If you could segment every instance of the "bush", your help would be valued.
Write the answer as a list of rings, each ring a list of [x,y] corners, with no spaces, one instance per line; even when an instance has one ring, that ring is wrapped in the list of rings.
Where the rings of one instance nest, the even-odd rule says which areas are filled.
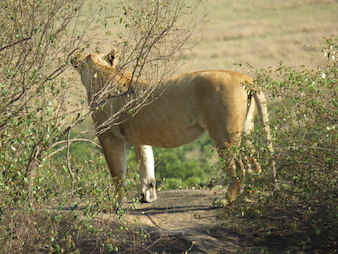
[[[287,66],[281,62],[278,67],[272,67],[265,69],[255,69],[257,75],[255,82],[258,86],[263,87],[273,102],[270,106],[270,124],[273,129],[273,141],[275,149],[275,159],[278,168],[277,175],[281,191],[274,192],[271,184],[269,168],[265,168],[262,176],[247,179],[246,186],[257,202],[240,208],[241,213],[246,214],[257,230],[269,228],[293,232],[307,232],[303,237],[302,241],[311,245],[334,248],[336,241],[334,236],[338,235],[337,226],[337,203],[338,199],[337,168],[337,120],[338,116],[337,104],[338,63],[337,61],[338,37],[333,36],[326,40],[326,45],[323,49],[323,53],[326,58],[326,64],[314,70],[303,66],[298,68]],[[275,219],[276,211],[283,211],[284,215],[281,219]],[[252,193],[252,185],[257,190]],[[260,141],[256,139],[256,144],[261,145]],[[295,245],[303,245],[300,241]],[[306,243],[303,248],[307,248]],[[252,216],[256,216],[254,220]]]
[[[55,1],[51,4],[47,2],[35,1],[31,0],[24,4],[20,2],[6,1],[1,1],[0,6],[2,10],[0,27],[3,32],[0,41],[1,70],[2,74],[0,79],[1,95],[0,109],[1,113],[0,120],[1,142],[1,169],[0,188],[4,189],[11,185],[11,192],[6,191],[6,195],[2,196],[2,201],[9,206],[12,201],[16,202],[23,201],[27,198],[26,194],[32,191],[32,183],[29,179],[33,169],[38,167],[50,146],[60,134],[66,117],[65,107],[69,106],[64,95],[68,92],[71,79],[59,77],[65,69],[68,59],[74,51],[81,40],[73,37],[68,37],[68,42],[64,38],[68,36],[70,21],[77,15],[77,10],[82,6],[82,1],[73,1],[67,4],[62,1]]]
[[[164,3],[160,1],[153,1],[149,4],[142,1],[123,3],[118,8],[102,1],[92,1],[76,0],[72,1],[56,0],[51,1],[31,0],[22,1],[2,0],[0,4],[0,26],[2,33],[0,39],[0,94],[0,135],[1,139],[0,156],[0,253],[61,252],[71,251],[78,253],[87,234],[96,239],[89,251],[98,250],[104,252],[115,250],[115,244],[124,240],[114,238],[111,229],[106,227],[112,223],[103,220],[97,223],[97,214],[105,212],[115,212],[117,198],[121,198],[121,193],[116,190],[98,145],[85,135],[77,133],[72,129],[87,118],[94,109],[82,110],[87,104],[84,98],[79,99],[79,89],[72,95],[74,80],[72,74],[65,71],[73,55],[82,51],[101,40],[103,34],[108,37],[113,34],[106,27],[111,20],[120,32],[125,29],[124,33],[117,32],[111,40],[113,45],[120,45],[122,49],[121,66],[143,78],[146,70],[155,69],[157,74],[163,69],[163,76],[168,75],[176,64],[175,60],[171,66],[167,65],[172,57],[183,54],[183,45],[191,35],[199,19],[190,19],[194,22],[185,22],[187,15],[195,13],[200,1],[193,4],[188,1],[179,1]],[[135,165],[130,165],[134,170],[129,171],[130,186],[134,187],[135,179]],[[117,15],[112,14],[113,8]]]
[[[0,67],[2,75],[0,77],[0,134],[1,140],[0,159],[0,253],[27,253],[37,250],[55,252],[61,252],[59,243],[65,240],[58,231],[64,224],[64,220],[67,216],[60,211],[65,202],[64,197],[69,191],[73,184],[69,177],[68,169],[65,158],[59,161],[50,159],[52,145],[64,135],[63,129],[74,120],[81,109],[81,103],[72,103],[69,99],[70,87],[73,82],[73,77],[61,75],[65,70],[71,57],[80,47],[85,47],[86,43],[83,38],[85,32],[77,27],[79,20],[79,12],[84,2],[80,0],[66,2],[62,0],[48,1],[31,0],[25,1],[2,0],[0,4],[0,26],[2,33],[0,40]],[[79,187],[86,195],[86,185],[79,181]],[[73,241],[76,237],[71,234],[69,241]],[[75,249],[65,244],[63,248]],[[88,16],[86,22],[91,22]],[[69,226],[75,229],[75,224]],[[51,207],[55,208],[55,213]]]

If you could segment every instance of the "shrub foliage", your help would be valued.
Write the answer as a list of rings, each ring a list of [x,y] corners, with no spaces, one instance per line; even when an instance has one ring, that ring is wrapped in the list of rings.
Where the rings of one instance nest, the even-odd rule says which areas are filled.
[[[63,153],[51,156],[58,148],[66,126],[71,121],[77,122],[77,118],[69,119],[69,111],[76,111],[80,105],[74,106],[67,98],[72,80],[68,75],[62,75],[73,53],[86,45],[83,32],[78,32],[79,12],[83,4],[83,0],[66,1],[62,0],[47,1],[35,0],[20,1],[2,0],[0,4],[0,26],[2,33],[0,39],[0,94],[0,135],[1,139],[0,168],[0,253],[45,252],[86,252],[85,239],[97,239],[94,248],[99,252],[116,251],[125,239],[113,236],[117,234],[132,234],[121,220],[113,230],[112,221],[103,220],[98,214],[112,212],[115,205],[115,190],[100,150],[97,146],[79,144],[66,147]],[[254,142],[258,156],[264,168],[263,174],[245,180],[246,192],[255,202],[240,207],[256,228],[280,228],[294,232],[306,229],[310,233],[304,236],[303,243],[318,242],[331,249],[336,244],[338,191],[337,176],[337,103],[338,65],[337,61],[338,37],[326,38],[323,53],[326,63],[316,69],[305,67],[290,67],[281,62],[279,66],[262,69],[253,68],[256,73],[256,85],[263,88],[271,98],[270,113],[270,124],[273,129],[273,140],[278,171],[279,191],[274,191],[267,161],[271,159],[265,150],[258,126],[255,131]],[[211,165],[203,158],[192,161],[184,153],[201,156],[206,150],[211,149],[210,142],[205,139],[188,148],[181,148],[171,151],[155,150],[158,177],[163,179],[163,188],[184,187],[196,187],[207,178],[205,171]],[[140,25],[143,17],[138,10],[134,16],[124,16],[116,21],[127,28],[133,24]],[[277,222],[261,221],[262,217],[271,217],[275,209],[281,209],[289,216]],[[129,184],[133,187],[138,179],[135,173],[136,162],[130,166]],[[154,47],[164,55],[152,54],[157,59],[168,61],[166,52]],[[168,57],[174,54],[185,41],[178,40]],[[134,58],[136,62],[144,62],[134,68],[143,69],[147,58]],[[125,48],[134,43],[138,36],[143,39],[142,34],[138,34],[133,40],[123,44]],[[152,51],[141,49],[142,56],[148,56]],[[66,212],[68,207],[72,209],[72,213]],[[67,133],[69,139],[74,133]],[[132,9],[127,6],[128,14]],[[176,31],[183,31],[173,26]],[[156,61],[149,57],[149,62]],[[151,20],[150,15],[145,21]]]
[[[338,113],[337,106],[338,60],[337,62],[338,37],[333,36],[326,39],[322,52],[325,62],[322,66],[315,69],[311,69],[305,66],[297,67],[290,67],[281,62],[277,67],[271,67],[264,69],[253,68],[256,73],[255,84],[265,90],[272,102],[269,108],[270,116],[270,124],[273,130],[273,143],[276,151],[274,157],[278,168],[277,175],[280,190],[275,193],[271,184],[271,176],[268,166],[262,176],[249,178],[246,183],[246,188],[256,202],[238,208],[247,216],[249,224],[254,224],[255,229],[260,231],[265,230],[265,237],[273,231],[292,234],[302,233],[301,239],[295,238],[293,243],[301,250],[309,250],[323,247],[334,250],[336,245],[338,200],[337,169],[337,121]],[[256,144],[260,144],[257,149],[259,151],[261,146],[260,141],[256,139]],[[274,217],[283,212],[283,216]],[[253,185],[257,191],[252,192]]]

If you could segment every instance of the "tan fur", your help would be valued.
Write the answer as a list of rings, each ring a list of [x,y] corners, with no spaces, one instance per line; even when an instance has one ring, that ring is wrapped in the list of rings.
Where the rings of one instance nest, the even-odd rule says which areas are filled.
[[[194,141],[207,131],[222,157],[222,150],[238,146],[242,132],[251,133],[253,126],[253,108],[248,109],[248,94],[242,83],[254,81],[248,76],[237,72],[227,71],[199,71],[178,76],[167,80],[155,87],[152,95],[153,101],[144,106],[134,115],[125,115],[123,120],[117,125],[113,125],[99,136],[107,162],[113,177],[124,178],[126,165],[125,147],[127,143],[135,145],[140,165],[140,174],[144,175],[142,185],[142,192],[144,200],[150,202],[156,200],[155,181],[152,169],[153,161],[149,159],[149,149],[144,149],[145,145],[157,147],[171,148],[183,145]],[[74,65],[81,75],[81,80],[87,90],[89,102],[94,96],[111,79],[114,83],[114,88],[120,94],[130,91],[131,79],[131,74],[127,72],[117,72],[115,66],[109,65],[105,58],[95,54],[91,54],[85,58],[77,61]],[[120,109],[131,98],[126,95],[116,96],[107,102],[103,108],[95,112],[93,116],[95,124],[99,126]],[[229,187],[229,202],[234,201],[241,189],[241,178],[237,177],[236,168],[233,158],[228,158],[232,180]],[[260,113],[266,115],[262,116],[263,125],[268,128],[266,105],[260,101],[260,97],[264,99],[262,92],[254,95],[256,101],[259,105]],[[145,82],[133,84],[145,89],[150,85]],[[150,191],[150,195],[145,195],[144,191]],[[259,164],[254,160],[257,165],[260,169]],[[254,101],[250,99],[251,105]]]

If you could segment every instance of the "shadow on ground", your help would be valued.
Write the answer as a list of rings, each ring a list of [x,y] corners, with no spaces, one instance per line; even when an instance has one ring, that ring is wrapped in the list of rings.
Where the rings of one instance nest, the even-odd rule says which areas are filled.
[[[331,253],[333,249],[326,249],[320,246],[312,249],[308,242],[302,242],[306,232],[300,230],[295,232],[291,232],[276,230],[272,228],[256,232],[251,228],[247,222],[248,218],[237,214],[224,215],[227,208],[217,209],[212,207],[212,200],[223,196],[223,191],[205,190],[176,190],[174,191],[167,191],[159,193],[159,199],[155,203],[149,204],[141,204],[134,210],[126,214],[124,218],[129,222],[135,226],[135,230],[139,230],[147,234],[147,240],[141,244],[127,244],[121,249],[119,253]],[[285,217],[284,211],[279,211],[276,215],[275,220]]]

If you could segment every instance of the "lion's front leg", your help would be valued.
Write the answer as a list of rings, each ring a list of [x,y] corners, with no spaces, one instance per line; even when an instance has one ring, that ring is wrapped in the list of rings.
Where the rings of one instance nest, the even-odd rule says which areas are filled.
[[[116,179],[116,197],[118,205],[123,206],[125,199],[125,189],[126,183],[125,179],[126,173],[126,143],[125,143],[118,139],[108,133],[104,133],[99,136],[99,138],[104,154],[107,163],[112,177]]]
[[[153,154],[152,147],[147,145],[143,145],[139,146],[135,146],[136,155],[139,163],[139,172],[141,180],[141,202],[153,202],[157,199],[156,190],[156,183],[154,169],[154,159]]]

